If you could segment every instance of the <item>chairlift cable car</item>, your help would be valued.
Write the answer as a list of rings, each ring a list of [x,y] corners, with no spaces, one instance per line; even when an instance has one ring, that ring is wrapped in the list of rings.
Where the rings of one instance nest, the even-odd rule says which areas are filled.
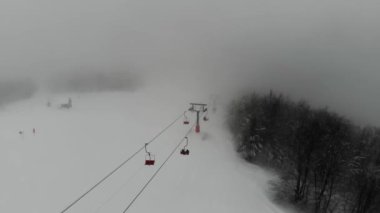
[[[180,154],[183,155],[189,155],[190,151],[187,149],[188,143],[188,137],[183,138],[186,140],[186,143],[184,147],[183,148],[182,150],[181,148]]]
[[[208,121],[209,120],[207,108],[204,110],[205,114],[203,118],[204,121]]]
[[[184,119],[183,123],[184,125],[188,125],[190,123],[189,120],[189,119],[186,114],[186,110],[184,113]]]
[[[155,156],[153,155],[149,152],[148,153],[147,147],[148,143],[145,143],[145,150],[146,154],[145,161],[145,165],[151,166],[149,165],[154,165],[155,161]]]

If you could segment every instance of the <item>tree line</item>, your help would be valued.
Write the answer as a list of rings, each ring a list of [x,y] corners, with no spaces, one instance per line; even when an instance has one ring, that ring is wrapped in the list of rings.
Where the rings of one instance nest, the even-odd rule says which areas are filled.
[[[229,107],[228,120],[228,125],[235,139],[236,149],[247,161],[275,169],[280,175],[280,180],[275,187],[277,199],[290,202],[303,212],[324,213],[340,212],[357,213],[369,213],[380,212],[380,129],[375,127],[359,127],[344,117],[325,108],[315,109],[304,101],[295,102],[280,94],[276,94],[271,91],[268,95],[250,94],[242,97],[232,102]]]

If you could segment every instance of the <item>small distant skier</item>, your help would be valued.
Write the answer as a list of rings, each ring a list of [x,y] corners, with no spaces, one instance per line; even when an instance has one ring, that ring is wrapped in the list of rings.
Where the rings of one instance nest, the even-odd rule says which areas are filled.
[[[22,139],[24,138],[24,131],[21,130],[18,132]]]
[[[36,129],[34,127],[33,130],[32,129],[34,136],[36,132]]]

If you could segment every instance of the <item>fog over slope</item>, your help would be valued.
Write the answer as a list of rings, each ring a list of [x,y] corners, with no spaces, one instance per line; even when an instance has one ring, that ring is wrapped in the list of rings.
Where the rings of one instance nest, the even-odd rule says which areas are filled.
[[[11,80],[3,81],[5,80],[0,81],[0,107],[1,107],[8,103],[18,101],[32,97],[33,95],[37,90],[37,85],[35,85],[33,81],[26,79],[21,79],[17,80]]]
[[[329,0],[318,1],[304,0],[238,0],[234,1],[220,0],[163,0],[159,1],[115,0],[106,1],[94,0],[70,0],[59,2],[43,0],[2,0],[0,4],[0,71],[1,79],[29,77],[41,84],[52,84],[49,79],[60,79],[60,76],[78,76],[74,73],[82,71],[98,73],[119,72],[129,72],[137,74],[147,82],[168,86],[174,83],[179,92],[193,89],[201,92],[236,91],[245,89],[267,91],[271,88],[288,94],[296,99],[301,98],[311,101],[316,106],[327,106],[346,115],[360,123],[380,124],[380,99],[377,92],[380,88],[380,29],[378,25],[380,6],[377,1]]]
[[[95,68],[94,70],[85,72],[81,71],[76,73],[72,73],[67,75],[57,75],[50,78],[46,81],[46,89],[51,92],[59,93],[72,92],[80,93],[97,92],[124,91],[133,91],[139,88],[141,83],[141,79],[135,74],[124,71],[115,72],[111,71],[97,71]]]

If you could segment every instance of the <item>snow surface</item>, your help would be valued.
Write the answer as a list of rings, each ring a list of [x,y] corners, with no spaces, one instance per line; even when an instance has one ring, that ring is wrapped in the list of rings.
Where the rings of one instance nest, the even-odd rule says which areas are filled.
[[[50,213],[59,212],[131,155],[189,107],[188,103],[195,97],[190,95],[184,98],[164,85],[158,88],[145,88],[132,93],[64,94],[49,97],[52,102],[52,108],[46,107],[47,96],[42,95],[0,109],[0,166],[1,170],[0,193],[0,212],[9,213],[27,212],[32,213]],[[181,156],[178,150],[127,212],[153,212],[158,213],[179,212],[227,212],[280,213],[284,211],[272,203],[267,195],[268,181],[274,179],[272,175],[257,167],[241,160],[234,150],[230,136],[223,123],[223,112],[220,107],[216,114],[210,113],[210,121],[202,122],[200,135],[193,132],[189,135],[190,156]],[[183,137],[189,129],[191,125],[183,125],[181,119],[147,148],[156,156],[156,166],[144,166],[145,152],[140,153],[106,181],[68,211],[74,213],[121,213]],[[58,109],[58,104],[66,102],[69,95],[73,100],[73,108],[69,110]],[[188,112],[192,124],[196,115]],[[31,133],[34,127],[37,134]],[[204,101],[211,102],[205,97]],[[20,136],[19,131],[25,132]]]

